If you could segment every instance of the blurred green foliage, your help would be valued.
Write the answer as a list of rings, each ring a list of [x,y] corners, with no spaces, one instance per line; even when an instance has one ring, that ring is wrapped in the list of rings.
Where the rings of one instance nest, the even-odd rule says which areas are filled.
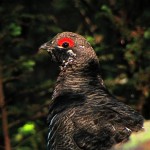
[[[137,133],[133,133],[130,137],[129,141],[126,143],[119,149],[117,150],[148,150],[150,145],[150,121],[146,121],[144,125],[144,131],[139,132]]]
[[[128,1],[124,0],[120,1],[112,0],[54,0],[50,1],[48,0],[40,1],[28,0],[24,1],[10,0],[5,1],[3,0],[0,6],[0,16],[1,20],[0,29],[0,66],[3,71],[3,81],[5,98],[8,115],[9,129],[12,148],[19,150],[38,150],[45,149],[46,145],[47,127],[46,119],[51,96],[58,71],[56,64],[52,63],[47,53],[38,51],[39,46],[50,39],[59,32],[66,31],[76,32],[86,37],[88,41],[92,44],[100,60],[101,72],[103,78],[110,91],[116,95],[120,100],[130,105],[142,113],[146,119],[150,119],[150,97],[149,93],[150,69],[150,5],[148,0],[142,0],[136,1],[132,0]],[[0,129],[0,144],[2,148],[4,144],[2,132]]]

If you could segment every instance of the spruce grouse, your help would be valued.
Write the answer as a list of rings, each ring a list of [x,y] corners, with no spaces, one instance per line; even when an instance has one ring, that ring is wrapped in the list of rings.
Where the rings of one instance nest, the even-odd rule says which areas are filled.
[[[136,132],[142,129],[143,125],[143,118],[140,114],[130,107],[120,102],[113,96],[109,93],[104,84],[99,71],[99,62],[97,57],[91,45],[87,42],[85,38],[75,33],[69,32],[65,32],[58,34],[50,41],[42,45],[39,49],[46,49],[51,56],[52,60],[56,61],[60,65],[61,70],[56,82],[55,89],[52,96],[52,100],[50,106],[48,119],[49,123],[48,144],[48,150],[108,150],[112,148],[115,144],[127,141],[132,132]]]

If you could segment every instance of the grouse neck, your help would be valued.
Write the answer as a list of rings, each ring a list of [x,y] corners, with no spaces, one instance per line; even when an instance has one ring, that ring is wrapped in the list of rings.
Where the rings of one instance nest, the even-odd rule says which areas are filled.
[[[53,94],[53,98],[57,97],[58,96],[58,92],[59,90],[59,95],[63,93],[69,92],[70,93],[83,93],[87,94],[90,92],[94,92],[99,89],[104,88],[102,79],[101,78],[99,74],[99,64],[97,61],[91,60],[93,61],[90,61],[86,64],[79,63],[75,63],[71,65],[66,67],[65,70],[62,70],[59,75],[57,79],[55,89]]]

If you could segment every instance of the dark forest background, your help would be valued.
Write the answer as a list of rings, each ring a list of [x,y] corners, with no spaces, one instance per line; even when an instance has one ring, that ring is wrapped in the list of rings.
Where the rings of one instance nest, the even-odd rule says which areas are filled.
[[[43,150],[46,148],[47,124],[46,120],[48,111],[48,107],[51,100],[51,95],[54,87],[55,81],[59,71],[56,65],[51,61],[47,52],[39,52],[40,45],[49,40],[55,35],[60,32],[67,31],[75,32],[85,36],[94,48],[100,61],[101,73],[106,85],[112,93],[125,103],[133,107],[141,113],[146,119],[150,119],[150,98],[149,94],[150,78],[150,2],[147,0],[117,0],[44,0],[40,1],[32,0],[2,0],[0,3],[0,85],[0,106],[1,110],[0,117],[0,149],[10,150],[10,143],[13,150]]]

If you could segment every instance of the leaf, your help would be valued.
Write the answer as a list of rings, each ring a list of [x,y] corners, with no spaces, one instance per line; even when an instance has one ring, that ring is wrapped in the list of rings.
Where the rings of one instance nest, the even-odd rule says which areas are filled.
[[[102,10],[108,13],[108,14],[112,14],[112,12],[110,8],[106,5],[102,5],[101,7],[101,11]]]
[[[144,34],[144,38],[146,39],[150,39],[150,28],[147,28],[149,29],[145,31]]]
[[[26,70],[31,71],[32,71],[34,66],[35,66],[35,61],[33,60],[27,60],[21,64],[21,67]]]
[[[31,122],[29,122],[27,123],[18,129],[19,133],[25,135],[30,134],[34,134],[35,132],[35,124]]]
[[[11,23],[9,26],[10,34],[13,36],[17,36],[21,35],[22,31],[21,25],[20,27],[19,25],[15,23]]]

